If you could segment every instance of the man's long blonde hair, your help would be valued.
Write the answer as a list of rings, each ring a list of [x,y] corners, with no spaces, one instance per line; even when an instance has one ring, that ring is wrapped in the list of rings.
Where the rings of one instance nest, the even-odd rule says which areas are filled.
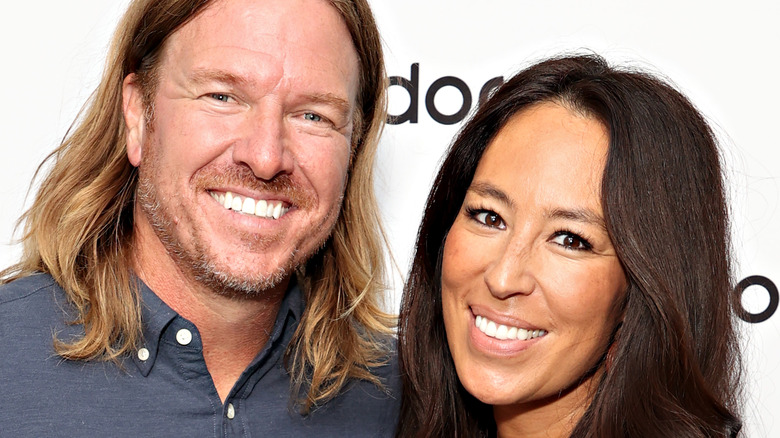
[[[54,340],[56,351],[64,358],[72,360],[114,360],[133,351],[141,341],[140,301],[131,268],[133,213],[138,171],[127,160],[122,101],[122,81],[131,72],[138,75],[147,103],[156,91],[157,71],[163,47],[168,36],[202,12],[213,0],[138,0],[131,3],[114,36],[102,81],[70,134],[43,163],[51,162],[51,169],[43,179],[34,202],[19,221],[24,225],[22,260],[1,273],[3,283],[38,272],[48,272],[63,289],[80,316],[74,323],[83,325],[86,334],[78,340]],[[304,412],[336,395],[351,377],[381,383],[369,370],[383,363],[387,353],[386,335],[391,332],[395,319],[382,310],[384,277],[383,238],[373,190],[373,164],[379,137],[386,115],[386,85],[381,41],[370,8],[365,0],[328,0],[342,15],[352,37],[360,62],[360,87],[355,115],[354,151],[341,214],[327,243],[297,274],[305,295],[306,309],[286,355],[296,394],[302,397]]]

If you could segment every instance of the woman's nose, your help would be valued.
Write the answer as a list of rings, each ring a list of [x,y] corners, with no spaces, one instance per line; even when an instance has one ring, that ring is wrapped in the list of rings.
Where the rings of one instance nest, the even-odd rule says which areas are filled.
[[[515,295],[527,295],[533,292],[536,282],[532,271],[534,252],[531,244],[520,239],[514,239],[506,245],[501,253],[497,254],[496,259],[488,267],[484,275],[485,281],[491,294],[499,299],[505,299]]]

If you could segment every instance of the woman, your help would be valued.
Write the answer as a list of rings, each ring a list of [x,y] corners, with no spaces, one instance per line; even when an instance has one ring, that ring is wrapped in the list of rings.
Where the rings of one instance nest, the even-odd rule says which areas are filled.
[[[702,117],[689,101],[670,86],[646,73],[610,68],[602,58],[591,55],[551,59],[532,66],[509,80],[482,106],[457,136],[436,178],[419,232],[416,254],[402,302],[398,349],[405,387],[398,436],[441,436],[704,437],[737,436],[741,425],[737,412],[740,360],[733,315],[725,197],[715,137]]]

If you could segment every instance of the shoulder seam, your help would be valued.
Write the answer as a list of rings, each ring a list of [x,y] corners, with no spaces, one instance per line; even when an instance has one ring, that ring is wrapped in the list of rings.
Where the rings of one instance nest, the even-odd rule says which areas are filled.
[[[21,295],[12,297],[13,298],[7,298],[0,294],[0,304],[4,304],[9,303],[23,299],[28,297],[39,292],[44,289],[50,288],[56,285],[56,283],[53,278],[50,278],[45,281],[45,283]],[[13,281],[22,281],[29,278],[33,276],[46,275],[42,273],[38,273],[24,278]],[[10,282],[5,285],[11,284]]]

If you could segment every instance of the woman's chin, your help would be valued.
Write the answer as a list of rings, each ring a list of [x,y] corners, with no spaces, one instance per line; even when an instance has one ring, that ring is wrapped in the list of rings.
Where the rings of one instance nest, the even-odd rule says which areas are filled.
[[[465,390],[481,402],[490,405],[508,405],[517,403],[524,396],[511,389],[514,387],[507,384],[491,384],[480,380],[462,382]]]

